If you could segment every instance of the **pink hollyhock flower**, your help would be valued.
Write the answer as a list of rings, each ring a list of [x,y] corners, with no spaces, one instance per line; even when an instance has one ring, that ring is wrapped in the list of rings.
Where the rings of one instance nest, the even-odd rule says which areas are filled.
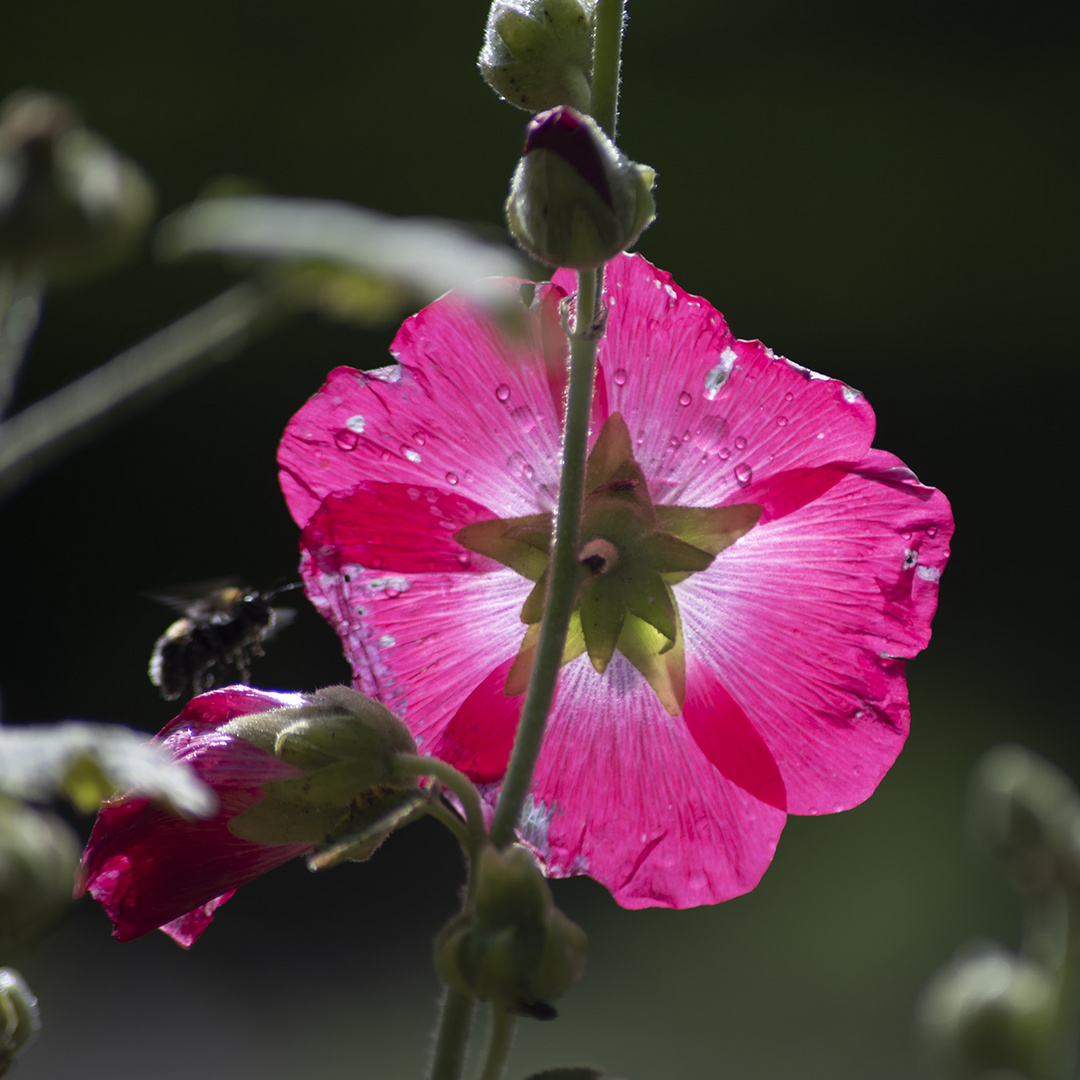
[[[197,696],[156,737],[178,761],[186,762],[217,795],[218,805],[214,817],[200,820],[181,817],[142,796],[121,796],[107,801],[101,807],[81,864],[75,896],[90,892],[114,922],[114,937],[127,942],[158,927],[187,949],[213,920],[215,910],[228,900],[239,886],[313,847],[311,843],[264,844],[238,838],[229,829],[229,822],[264,798],[263,783],[300,777],[301,771],[243,739],[218,729],[237,717],[305,703],[301,694],[271,693],[236,685]]]
[[[589,873],[627,907],[710,904],[753,889],[771,859],[787,814],[822,814],[848,809],[869,797],[902,748],[910,723],[903,661],[926,646],[953,524],[948,502],[889,453],[870,448],[876,421],[862,394],[733,336],[720,313],[636,255],[609,263],[605,286],[608,315],[595,384],[590,471],[599,484],[586,500],[586,535],[601,538],[611,504],[633,497],[633,520],[661,530],[635,553],[698,549],[699,564],[642,564],[659,575],[657,611],[632,596],[625,624],[615,617],[599,647],[581,617],[564,666],[521,833],[553,876]],[[366,374],[341,367],[289,424],[280,451],[283,490],[302,532],[302,569],[309,595],[342,637],[358,686],[403,718],[422,749],[466,771],[493,806],[520,715],[532,627],[542,609],[542,562],[557,491],[565,351],[558,304],[574,287],[573,275],[560,270],[548,285],[507,284],[526,304],[524,332],[517,338],[469,300],[449,294],[405,322],[391,349],[399,365]],[[595,541],[582,558],[607,558]],[[638,544],[631,528],[623,552]]]

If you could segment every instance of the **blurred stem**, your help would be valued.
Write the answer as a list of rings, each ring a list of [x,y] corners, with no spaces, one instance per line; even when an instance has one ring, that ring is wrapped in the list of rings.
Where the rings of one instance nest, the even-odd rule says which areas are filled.
[[[469,842],[468,846],[470,854],[475,856],[487,837],[479,794],[467,777],[452,766],[440,760],[420,755],[400,754],[396,756],[396,764],[399,771],[406,775],[432,776],[457,796],[461,802],[468,826]]]
[[[122,410],[148,404],[207,364],[228,359],[258,336],[283,321],[294,309],[277,290],[260,282],[248,281],[237,285],[137,345],[0,424],[0,499],[12,493],[47,465],[114,419]]]
[[[442,1002],[436,1044],[430,1074],[430,1080],[460,1080],[463,1071],[468,1040],[475,1007],[475,999],[462,991],[447,986]]]
[[[621,59],[621,48],[625,19],[626,0],[597,0],[592,71],[592,110],[594,118],[614,142],[616,137]]]
[[[516,1029],[516,1016],[499,1003],[493,1003],[490,1033],[486,1059],[480,1080],[501,1080],[510,1054]]]
[[[491,828],[491,841],[500,848],[510,844],[528,792],[554,696],[567,633],[580,581],[579,542],[589,427],[599,333],[597,319],[600,300],[601,271],[580,271],[574,327],[570,335],[570,368],[562,456],[562,472],[550,567],[549,585],[535,662],[515,742]]]
[[[0,266],[0,420],[5,416],[13,398],[18,377],[27,350],[39,323],[44,287],[43,278],[35,274],[19,274],[9,266]]]

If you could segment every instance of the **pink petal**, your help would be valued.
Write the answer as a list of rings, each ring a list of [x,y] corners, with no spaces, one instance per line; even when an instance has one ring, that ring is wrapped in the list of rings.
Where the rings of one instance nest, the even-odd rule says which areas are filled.
[[[759,342],[735,339],[721,314],[706,301],[679,288],[669,274],[652,266],[639,255],[616,258],[606,269],[605,292],[609,315],[599,350],[610,410],[621,412],[635,440],[635,453],[659,503],[708,506],[743,501],[741,490],[753,478],[798,468],[862,461],[869,449],[874,430],[874,413],[860,393],[781,358]],[[561,270],[551,280],[566,289],[574,288],[574,276]]]
[[[288,425],[279,452],[282,487],[294,519],[304,527],[328,494],[353,488],[362,481],[398,483],[460,493],[505,518],[553,508],[557,484],[565,338],[558,329],[557,305],[562,291],[541,285],[522,336],[515,340],[492,317],[490,311],[449,295],[406,321],[391,348],[401,366],[367,374],[340,367]],[[515,296],[518,284],[507,281],[508,295]]]
[[[894,760],[906,739],[909,718],[903,659],[925,647],[936,602],[937,580],[947,558],[952,521],[947,501],[939,492],[920,486],[893,456],[873,450],[864,465],[795,510],[759,525],[718,557],[710,568],[676,586],[689,654],[714,673],[772,750],[785,784],[789,813],[826,813],[848,808],[867,798]],[[722,708],[715,722],[725,722]]]
[[[282,707],[299,706],[305,700],[301,694],[262,691],[243,685],[232,685],[201,694],[189,701],[182,711],[159,732],[155,739],[162,740],[178,728],[186,728],[197,734],[207,729],[218,728],[235,717]]]
[[[485,574],[453,573],[393,574],[343,562],[334,572],[323,558],[317,570],[312,555],[305,553],[302,569],[310,599],[341,636],[346,654],[353,666],[357,688],[382,702],[408,725],[421,749],[438,734],[470,694],[500,665],[514,658],[526,630],[518,616],[533,583],[502,566]]]
[[[236,890],[232,889],[182,916],[163,925],[159,928],[185,949],[189,949],[212,921],[215,911],[231,898]]]
[[[525,694],[507,697],[504,692],[507,676],[514,661],[513,656],[493,669],[465,699],[438,736],[426,748],[427,753],[456,767],[476,783],[488,783],[501,780],[506,770],[524,703]]]
[[[115,925],[114,936],[126,942],[174,920],[311,848],[308,844],[261,845],[236,838],[228,829],[228,821],[254,804],[262,795],[258,790],[219,791],[219,812],[213,819],[198,821],[184,819],[143,800],[103,804],[83,860],[84,888],[100,902]]]
[[[602,677],[583,656],[563,669],[559,693],[537,769],[522,831],[553,877],[585,873],[606,885],[620,905],[630,908],[652,906],[685,907],[719,902],[752,890],[771,861],[786,815],[727,780],[707,759],[688,732],[683,718],[669,716],[639,673],[618,653]]]
[[[452,538],[458,530],[479,520],[490,520],[496,516],[480,504],[456,494],[449,494],[430,487],[382,482],[365,482],[348,491],[329,495],[310,520],[302,538],[303,546],[324,564],[328,557],[333,568],[349,562],[373,569],[397,573],[482,571],[498,568],[499,564],[465,549]]]

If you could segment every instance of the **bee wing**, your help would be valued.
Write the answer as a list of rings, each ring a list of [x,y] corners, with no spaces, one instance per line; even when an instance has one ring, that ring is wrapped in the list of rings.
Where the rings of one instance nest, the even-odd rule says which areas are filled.
[[[195,607],[214,594],[226,589],[233,588],[246,589],[242,579],[235,577],[224,577],[175,586],[143,593],[144,597],[161,604],[180,614],[187,614]]]
[[[263,639],[267,640],[275,636],[283,629],[288,626],[295,620],[297,613],[294,609],[274,607],[270,609],[272,620],[263,635]]]

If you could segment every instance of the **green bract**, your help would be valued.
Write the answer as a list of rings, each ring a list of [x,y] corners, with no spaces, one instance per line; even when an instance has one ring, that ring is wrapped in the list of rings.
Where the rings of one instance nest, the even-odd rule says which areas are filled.
[[[593,19],[594,2],[583,0],[496,0],[489,12],[484,44],[478,62],[483,78],[495,92],[515,106],[534,112],[568,104],[584,113],[591,108],[591,72],[594,28]]]

